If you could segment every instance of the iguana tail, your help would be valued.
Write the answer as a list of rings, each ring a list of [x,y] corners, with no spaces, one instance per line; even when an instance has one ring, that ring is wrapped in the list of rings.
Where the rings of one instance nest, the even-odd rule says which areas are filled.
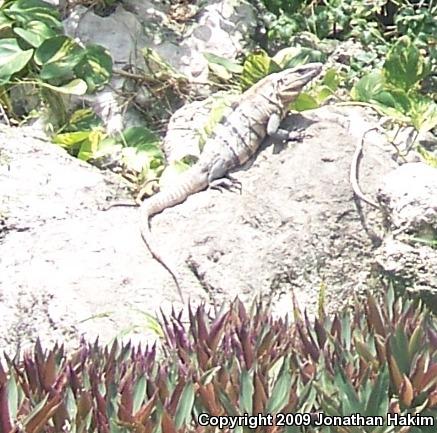
[[[163,258],[156,247],[150,228],[150,218],[154,215],[162,211],[167,208],[172,207],[186,200],[188,196],[204,189],[208,186],[208,177],[206,172],[201,171],[199,166],[194,166],[183,174],[178,185],[163,190],[143,202],[140,208],[140,219],[141,235],[143,240],[154,259],[158,261],[167,271],[171,276],[175,283],[182,302],[184,302],[182,291],[175,271],[173,271]]]

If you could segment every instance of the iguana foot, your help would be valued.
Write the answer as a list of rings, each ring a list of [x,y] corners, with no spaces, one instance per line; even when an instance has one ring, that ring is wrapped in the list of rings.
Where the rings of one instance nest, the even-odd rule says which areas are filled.
[[[217,191],[223,192],[223,188],[229,191],[237,191],[241,194],[242,190],[242,186],[241,182],[234,178],[229,175],[227,176],[213,181],[209,184],[209,188],[219,190]]]

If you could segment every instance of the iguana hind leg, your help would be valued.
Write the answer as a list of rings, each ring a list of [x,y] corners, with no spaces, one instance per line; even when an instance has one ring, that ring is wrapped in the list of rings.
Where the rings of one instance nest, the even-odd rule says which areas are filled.
[[[240,195],[241,194],[242,190],[242,184],[240,181],[233,177],[229,175],[226,175],[228,176],[218,179],[216,179],[210,183],[209,188],[218,190],[221,192],[225,189],[229,191],[239,191]]]

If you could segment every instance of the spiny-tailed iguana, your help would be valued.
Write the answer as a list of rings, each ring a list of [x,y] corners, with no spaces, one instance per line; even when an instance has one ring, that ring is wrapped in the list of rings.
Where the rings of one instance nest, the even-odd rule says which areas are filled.
[[[150,219],[153,215],[182,202],[190,195],[205,189],[209,186],[229,186],[231,182],[227,174],[232,170],[241,166],[253,156],[259,148],[266,135],[278,135],[285,139],[288,135],[288,131],[278,130],[281,121],[285,116],[289,105],[301,91],[304,86],[321,72],[322,64],[318,63],[311,63],[306,65],[271,74],[261,80],[241,95],[238,102],[232,105],[232,109],[216,126],[213,134],[207,139],[202,153],[197,163],[181,175],[178,184],[173,187],[165,189],[142,203],[140,208],[141,228],[141,235],[152,255],[171,275],[175,282],[182,300],[183,296],[180,286],[175,274],[165,262],[154,245],[150,228]]]

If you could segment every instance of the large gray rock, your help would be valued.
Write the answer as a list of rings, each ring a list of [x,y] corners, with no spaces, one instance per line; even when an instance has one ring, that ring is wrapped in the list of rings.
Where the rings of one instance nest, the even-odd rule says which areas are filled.
[[[422,163],[409,163],[399,167],[386,176],[378,192],[378,200],[383,208],[386,221],[386,229],[391,234],[386,237],[376,256],[377,263],[388,276],[404,286],[407,290],[424,298],[437,312],[437,252],[436,248],[437,234],[437,169]]]
[[[378,199],[386,213],[387,218],[392,230],[412,234],[418,236],[432,234],[432,232],[437,233],[437,169],[423,163],[409,163],[399,167],[385,177],[383,183],[378,192]]]
[[[179,73],[187,77],[188,82],[192,83],[192,91],[205,93],[205,85],[208,81],[208,63],[203,53],[211,53],[233,60],[253,46],[252,38],[256,28],[256,16],[254,7],[244,0],[208,0],[191,16],[181,23],[172,18],[172,7],[161,2],[146,0],[124,0],[109,16],[99,16],[91,10],[80,5],[74,8],[64,22],[66,33],[85,44],[92,43],[101,45],[108,49],[112,56],[116,70],[122,70],[145,71],[145,74],[150,74],[144,58],[144,49],[151,48]],[[110,86],[102,92],[84,98],[103,119],[109,132],[120,131],[128,119],[135,118],[131,113],[126,119],[122,117],[123,109],[126,101],[120,96],[124,93],[125,77],[116,74]],[[146,110],[150,108],[150,101],[156,99],[156,95],[151,95],[143,88],[130,89],[137,94],[135,102]]]
[[[255,159],[233,175],[242,183],[242,194],[209,190],[191,196],[183,204],[166,210],[152,219],[152,230],[161,253],[179,272],[185,296],[195,302],[205,301],[219,305],[237,296],[251,302],[256,294],[270,300],[277,314],[291,313],[291,290],[295,293],[300,304],[314,314],[317,310],[317,296],[321,287],[325,285],[328,310],[334,310],[354,292],[366,288],[371,280],[374,245],[369,228],[378,231],[379,211],[364,205],[357,207],[349,182],[349,168],[356,141],[344,126],[349,123],[350,109],[325,108],[300,115],[293,115],[283,123],[285,128],[302,128],[306,135],[303,141],[263,148]],[[0,243],[0,294],[4,313],[0,322],[0,345],[11,351],[18,345],[24,346],[39,336],[46,342],[60,339],[73,345],[81,334],[91,339],[100,334],[102,342],[108,342],[113,336],[126,334],[138,340],[153,337],[143,311],[153,314],[174,304],[180,305],[176,289],[169,275],[148,253],[139,237],[137,208],[114,208],[104,212],[99,209],[122,188],[122,181],[68,156],[61,148],[37,139],[22,130],[1,130],[0,135],[1,151],[0,182],[1,211],[4,236]],[[379,146],[368,143],[361,169],[362,188],[369,195],[375,194],[383,175],[394,168],[389,152]],[[357,109],[354,124],[367,117],[365,110]]]

